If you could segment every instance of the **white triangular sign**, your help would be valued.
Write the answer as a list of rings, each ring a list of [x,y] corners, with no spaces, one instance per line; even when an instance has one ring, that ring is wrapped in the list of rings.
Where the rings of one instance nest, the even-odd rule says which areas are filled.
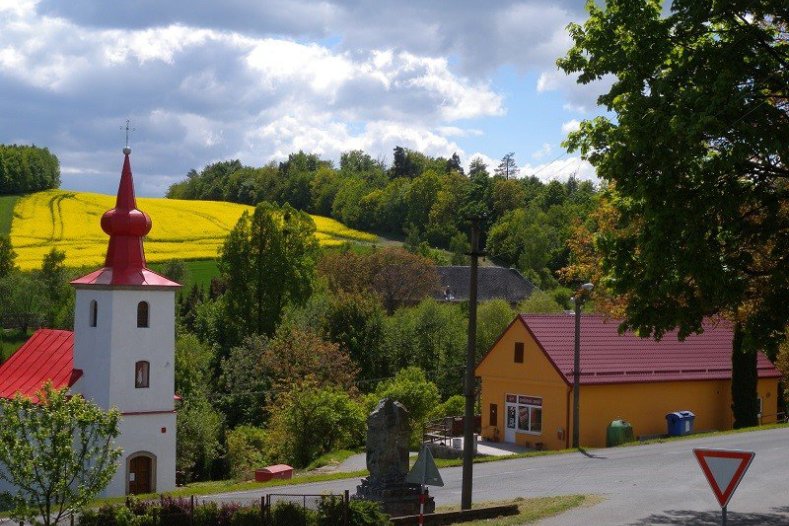
[[[732,450],[694,449],[693,451],[721,507],[726,507],[729,501],[755,456],[755,452]]]
[[[430,449],[425,446],[423,446],[414,465],[406,477],[406,482],[417,484],[435,486],[445,486],[434,460]]]

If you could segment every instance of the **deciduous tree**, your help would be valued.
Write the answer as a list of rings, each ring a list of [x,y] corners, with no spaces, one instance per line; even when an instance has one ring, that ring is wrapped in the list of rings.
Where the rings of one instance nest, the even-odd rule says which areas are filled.
[[[79,395],[69,395],[66,390],[57,390],[47,383],[33,400],[19,395],[12,399],[0,399],[0,412],[3,424],[0,428],[0,478],[14,486],[11,495],[12,502],[11,517],[17,521],[25,521],[46,526],[55,525],[69,515],[84,508],[110,481],[116,470],[121,451],[112,443],[119,433],[118,428],[120,413],[115,409],[105,412]]]
[[[318,243],[314,235],[316,226],[310,216],[287,205],[279,207],[264,202],[257,206],[252,216],[245,212],[228,236],[220,252],[219,269],[227,288],[224,295],[227,321],[239,326],[242,334],[257,334],[272,335],[280,321],[284,307],[289,304],[303,304],[309,297],[313,289],[315,264],[318,253]]]
[[[616,292],[628,294],[624,326],[658,338],[676,326],[681,338],[702,329],[702,319],[720,312],[730,314],[743,338],[735,338],[734,354],[763,348],[773,355],[789,321],[785,300],[789,292],[789,203],[789,122],[787,32],[789,16],[782,0],[710,2],[675,0],[667,14],[658,0],[609,0],[604,8],[588,2],[590,17],[584,25],[570,24],[574,47],[557,63],[567,73],[579,73],[579,82],[586,83],[608,76],[614,79],[611,89],[597,100],[616,118],[599,117],[581,124],[580,130],[569,135],[567,147],[579,151],[596,167],[598,176],[615,184],[615,205],[620,216],[616,234],[600,239],[605,272]],[[744,398],[736,397],[735,426],[756,424],[754,391]],[[756,364],[735,356],[732,363]]]

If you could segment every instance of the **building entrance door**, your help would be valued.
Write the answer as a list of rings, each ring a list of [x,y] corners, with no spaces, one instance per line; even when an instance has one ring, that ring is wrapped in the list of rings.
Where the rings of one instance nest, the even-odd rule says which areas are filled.
[[[505,432],[504,441],[508,443],[515,443],[516,441],[517,411],[517,404],[506,403],[505,424]]]
[[[151,480],[152,474],[152,461],[151,457],[140,455],[131,459],[129,463],[129,479],[128,483],[129,487],[128,494],[139,494],[150,493],[152,490]]]

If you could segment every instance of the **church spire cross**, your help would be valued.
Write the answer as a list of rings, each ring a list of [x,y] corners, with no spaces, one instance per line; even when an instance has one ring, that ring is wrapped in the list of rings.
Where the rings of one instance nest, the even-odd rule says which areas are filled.
[[[130,133],[133,133],[136,129],[130,127],[130,119],[126,119],[125,126],[120,127],[121,130],[125,130],[125,144],[124,153],[130,153],[129,142]]]

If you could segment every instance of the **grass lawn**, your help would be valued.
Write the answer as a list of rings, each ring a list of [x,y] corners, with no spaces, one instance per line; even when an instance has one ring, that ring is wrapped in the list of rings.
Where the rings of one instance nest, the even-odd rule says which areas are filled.
[[[8,331],[0,330],[1,334],[0,335],[0,364],[6,360],[29,338],[29,334],[21,335],[18,330]]]
[[[9,236],[10,234],[11,224],[13,217],[13,212],[14,206],[19,197],[20,196],[9,195],[0,196],[0,235]]]
[[[496,519],[488,519],[461,523],[468,526],[512,526],[529,524],[548,517],[554,516],[576,507],[583,506],[591,506],[603,501],[602,497],[594,495],[568,495],[564,496],[531,498],[518,498],[513,500],[483,503],[472,506],[474,509],[503,505],[517,504],[520,514]],[[459,505],[449,507],[438,507],[436,511],[454,511],[459,510]]]
[[[182,284],[182,291],[188,291],[195,283],[207,291],[213,278],[218,277],[219,273],[216,259],[208,259],[206,260],[184,260],[183,262],[186,269],[186,274]],[[149,268],[157,272],[161,273],[166,264],[162,262],[148,264]]]

